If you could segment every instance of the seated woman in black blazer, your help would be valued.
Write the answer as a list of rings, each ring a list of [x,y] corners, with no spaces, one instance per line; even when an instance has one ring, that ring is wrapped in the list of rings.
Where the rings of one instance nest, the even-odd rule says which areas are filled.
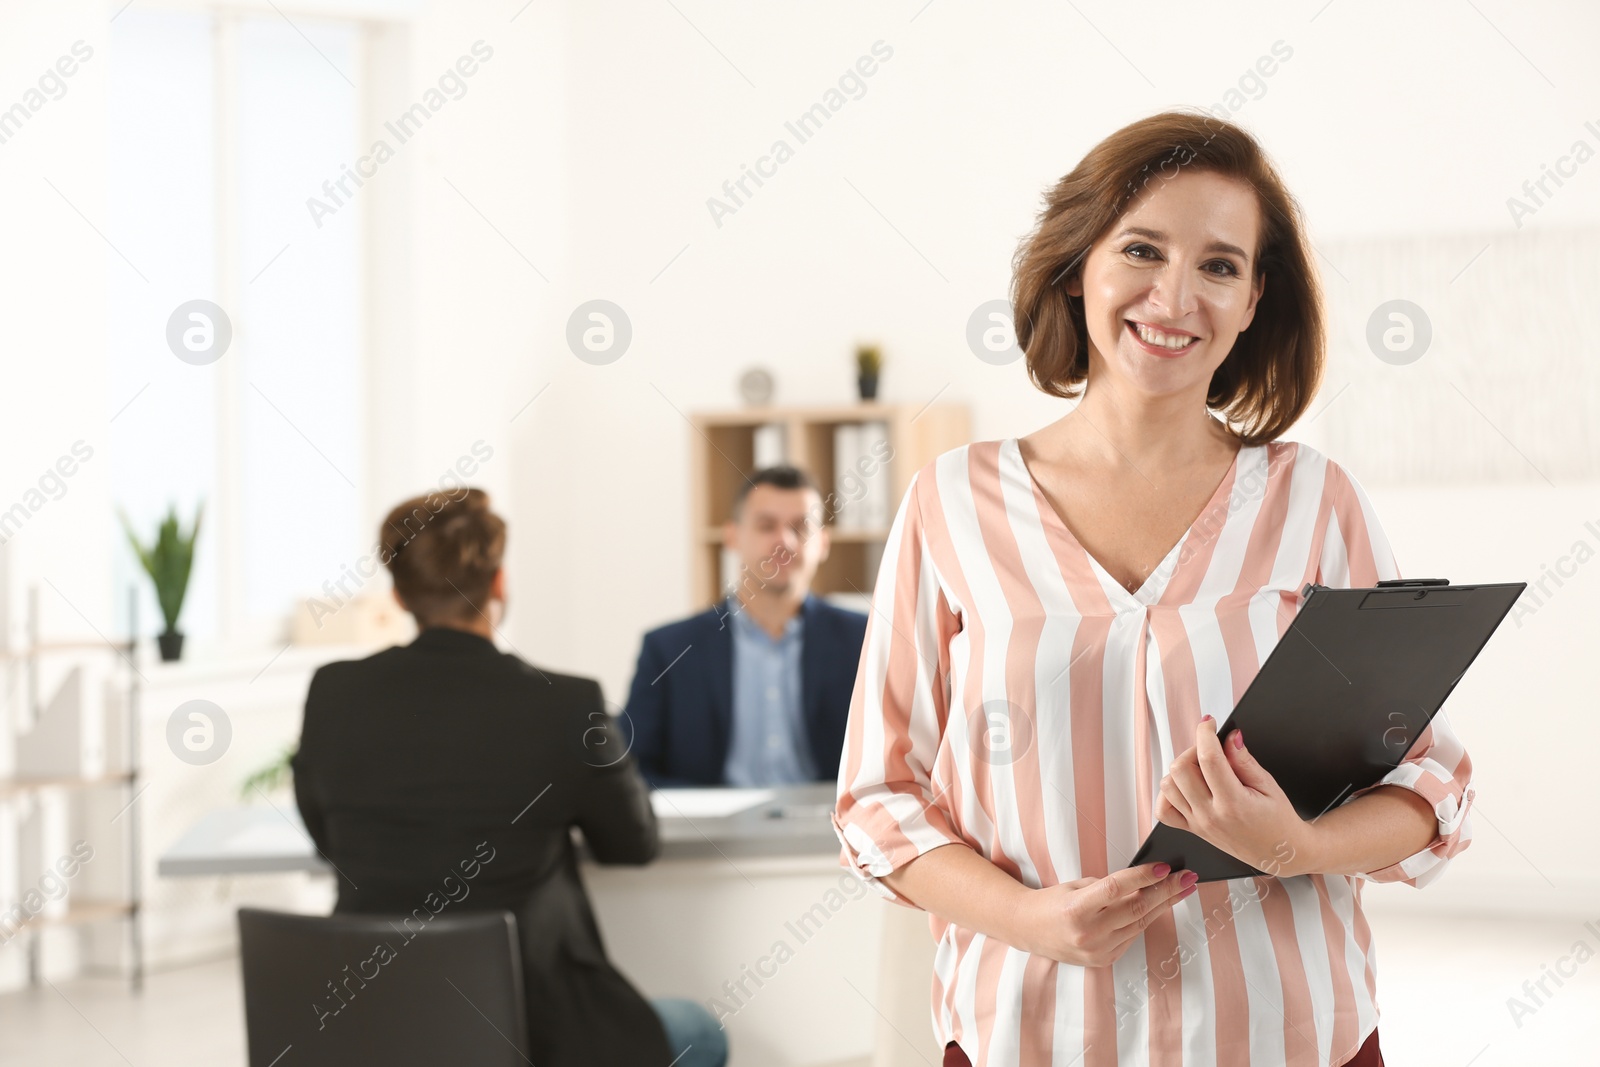
[[[420,634],[411,644],[318,669],[311,682],[293,775],[299,810],[318,849],[339,870],[337,912],[412,914],[416,909],[510,909],[517,915],[525,973],[531,1060],[543,1067],[598,1064],[720,1067],[726,1060],[726,1036],[706,1009],[690,999],[644,999],[609,962],[578,872],[569,827],[579,826],[594,857],[602,863],[645,864],[658,853],[658,830],[646,787],[607,713],[596,681],[543,670],[496,648],[491,636],[507,602],[502,562],[507,530],[480,489],[460,489],[407,500],[392,511],[380,530],[380,559],[392,574],[396,598],[416,619]]]

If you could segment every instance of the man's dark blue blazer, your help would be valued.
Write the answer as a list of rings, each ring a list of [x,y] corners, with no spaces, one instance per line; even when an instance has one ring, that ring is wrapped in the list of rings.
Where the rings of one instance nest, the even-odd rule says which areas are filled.
[[[650,631],[644,636],[622,728],[631,731],[631,752],[646,780],[654,787],[723,785],[733,717],[733,622],[726,600],[700,614]],[[820,780],[836,779],[853,689],[864,641],[867,616],[832,604],[810,593],[802,603],[801,705],[812,757]]]

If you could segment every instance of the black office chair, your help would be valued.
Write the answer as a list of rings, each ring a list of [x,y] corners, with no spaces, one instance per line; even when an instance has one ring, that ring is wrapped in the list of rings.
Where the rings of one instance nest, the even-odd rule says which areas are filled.
[[[515,918],[510,912],[490,911],[435,916],[423,922],[414,916],[358,915],[310,916],[241,907],[238,913],[250,1067],[348,1067],[353,1064],[378,1064],[387,1067],[456,1063],[487,1067],[524,1067],[530,1061],[520,952]]]

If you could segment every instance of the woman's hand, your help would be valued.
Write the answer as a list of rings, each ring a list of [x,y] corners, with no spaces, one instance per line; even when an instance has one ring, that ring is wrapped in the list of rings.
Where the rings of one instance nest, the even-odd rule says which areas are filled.
[[[1275,780],[1242,746],[1242,731],[1233,731],[1226,746],[1218,740],[1215,721],[1206,715],[1197,727],[1195,745],[1175,759],[1161,783],[1156,820],[1191,832],[1230,855],[1278,878],[1311,872],[1307,852],[1311,825],[1301,819]]]
[[[1019,928],[1035,933],[1016,947],[1062,962],[1087,967],[1108,966],[1116,961],[1143,930],[1193,892],[1198,876],[1191,872],[1173,872],[1166,863],[1130,867],[1103,878],[1083,878],[1031,891],[1025,899]]]

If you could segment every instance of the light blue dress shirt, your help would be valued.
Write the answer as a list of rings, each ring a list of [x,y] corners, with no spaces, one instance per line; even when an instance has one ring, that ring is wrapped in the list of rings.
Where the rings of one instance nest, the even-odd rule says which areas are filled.
[[[775,639],[749,616],[735,597],[729,597],[725,607],[732,617],[733,657],[733,712],[732,735],[724,768],[725,781],[732,786],[759,787],[813,781],[816,777],[815,764],[810,751],[801,704],[801,669],[802,619],[799,612],[787,622],[782,636]]]

